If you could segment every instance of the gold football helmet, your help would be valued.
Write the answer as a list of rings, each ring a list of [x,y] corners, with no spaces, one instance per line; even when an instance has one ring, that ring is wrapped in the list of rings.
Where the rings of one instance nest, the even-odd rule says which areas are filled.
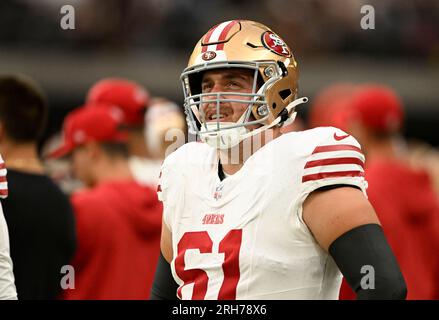
[[[245,20],[233,20],[221,23],[211,28],[198,42],[189,60],[188,66],[181,75],[185,99],[184,103],[189,129],[198,134],[203,141],[217,148],[224,149],[231,148],[246,138],[276,125],[282,125],[294,121],[296,105],[306,102],[307,98],[297,99],[297,90],[298,72],[297,63],[290,48],[279,36],[267,27],[257,22]],[[253,89],[251,93],[235,93],[227,92],[203,93],[201,89],[201,81],[203,73],[209,69],[241,68],[254,70]],[[224,102],[233,102],[248,105],[245,111],[237,122],[220,122],[220,105]],[[207,121],[202,107],[203,103],[216,103],[217,121]],[[258,129],[248,130],[250,126],[259,125]],[[237,96],[237,99],[226,99],[229,95]]]

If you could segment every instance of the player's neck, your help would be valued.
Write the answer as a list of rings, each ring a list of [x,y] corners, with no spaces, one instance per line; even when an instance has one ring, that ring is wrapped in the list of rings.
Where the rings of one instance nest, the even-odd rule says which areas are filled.
[[[6,166],[6,168],[24,172],[39,174],[44,174],[44,168],[38,156],[37,149],[36,145],[34,143],[18,144],[3,142],[1,146],[1,150]]]
[[[222,167],[223,172],[227,175],[232,175],[239,171],[242,167],[246,159],[244,161],[243,156],[243,152],[242,147],[237,146],[233,148],[225,150],[218,150],[218,155],[220,163]],[[235,154],[239,154],[239,157],[233,156]]]

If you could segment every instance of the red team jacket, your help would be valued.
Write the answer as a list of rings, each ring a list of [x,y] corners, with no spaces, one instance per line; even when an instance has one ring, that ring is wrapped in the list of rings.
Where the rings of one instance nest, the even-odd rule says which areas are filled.
[[[424,171],[415,170],[401,161],[393,160],[376,160],[368,164],[365,173],[369,186],[367,191],[369,199],[375,209],[383,228],[388,241],[398,261],[407,284],[408,292],[407,299],[439,299],[439,206],[437,197],[433,189],[428,176]],[[340,299],[353,299],[355,295],[343,279],[340,295]]]
[[[91,190],[83,191],[74,194],[71,198],[76,217],[78,249],[72,263],[75,271],[75,289],[64,290],[64,299],[148,299],[160,251],[160,241],[162,206],[158,199],[154,189],[140,185],[133,181],[114,181],[101,184]]]

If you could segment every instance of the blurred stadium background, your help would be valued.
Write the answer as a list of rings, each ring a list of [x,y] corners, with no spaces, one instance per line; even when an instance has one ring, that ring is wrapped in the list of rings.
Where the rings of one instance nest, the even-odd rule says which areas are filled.
[[[216,23],[230,19],[242,18],[260,21],[282,35],[295,53],[301,71],[300,86],[301,95],[312,97],[322,88],[337,81],[361,82],[378,81],[393,87],[402,96],[407,116],[405,135],[410,138],[423,140],[434,146],[439,144],[439,22],[439,2],[435,0],[402,1],[398,0],[324,0],[211,0],[207,1],[185,0],[38,0],[5,0],[0,2],[0,70],[2,74],[25,73],[38,81],[49,95],[50,119],[45,138],[58,131],[66,113],[83,102],[87,89],[100,78],[111,76],[125,77],[141,82],[154,95],[165,96],[181,103],[182,96],[179,78],[194,44],[209,27]],[[366,4],[373,5],[376,15],[375,30],[363,30],[360,26],[361,15],[360,8]],[[66,4],[74,5],[76,30],[63,30],[60,26],[61,15],[60,8]],[[305,106],[300,113],[306,118],[308,110]]]

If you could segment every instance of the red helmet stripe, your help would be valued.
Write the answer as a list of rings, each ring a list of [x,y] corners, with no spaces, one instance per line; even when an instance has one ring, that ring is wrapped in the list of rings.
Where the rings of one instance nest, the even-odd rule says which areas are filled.
[[[202,42],[207,44],[208,42],[209,44],[210,38],[211,36],[214,31],[219,25],[216,25],[210,29],[204,37],[204,38]],[[208,45],[204,45],[203,47],[202,45],[202,51],[203,53],[207,51]]]
[[[226,40],[227,35],[233,26],[237,24],[239,22],[235,20],[233,21],[232,21],[224,28],[219,37],[218,41],[222,41]],[[216,50],[223,50],[224,48],[224,43],[221,43],[217,45]]]

